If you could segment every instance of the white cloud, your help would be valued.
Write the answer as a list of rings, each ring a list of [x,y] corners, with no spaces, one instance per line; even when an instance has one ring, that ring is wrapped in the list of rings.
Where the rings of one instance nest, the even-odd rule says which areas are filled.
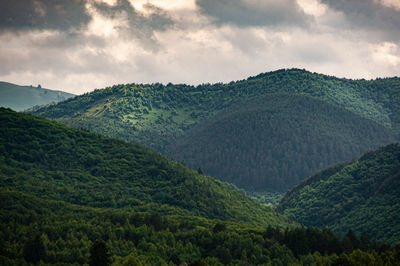
[[[325,14],[327,10],[327,6],[323,4],[322,4],[317,0],[297,0],[297,2],[306,14],[311,15],[317,17],[319,17]]]
[[[146,12],[146,5],[153,5],[163,9],[171,11],[171,10],[188,9],[193,10],[197,7],[196,6],[195,0],[176,0],[172,1],[160,0],[130,0],[130,2],[134,7],[136,9],[139,11]]]
[[[400,65],[400,51],[399,46],[394,43],[386,42],[375,45],[371,45],[372,54],[372,58],[378,63],[394,66]]]
[[[120,26],[123,22],[120,20],[105,17],[100,14],[95,9],[90,6],[88,6],[88,11],[91,15],[92,19],[89,23],[87,27],[87,32],[86,30],[85,34],[90,35],[96,35],[100,37],[107,38],[111,38],[117,36],[117,32],[116,28]]]
[[[394,8],[398,10],[400,10],[400,1],[398,0],[374,0],[377,2],[385,6],[390,8]]]

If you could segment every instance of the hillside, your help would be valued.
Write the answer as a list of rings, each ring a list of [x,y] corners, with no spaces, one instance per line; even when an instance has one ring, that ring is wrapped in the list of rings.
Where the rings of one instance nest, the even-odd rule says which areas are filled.
[[[25,110],[34,106],[41,105],[62,101],[75,96],[75,95],[61,91],[57,91],[46,89],[40,87],[26,86],[21,86],[10,83],[4,82],[0,82],[0,107],[7,107],[17,111]]]
[[[368,232],[374,239],[393,243],[400,242],[400,144],[391,144],[376,151],[366,153],[359,159],[353,162],[345,163],[327,169],[309,178],[287,193],[280,203],[278,209],[293,219],[308,226],[329,227],[339,233],[344,234],[350,227],[356,232]]]
[[[398,264],[399,251],[386,245],[378,245],[362,235],[358,237],[350,233],[341,238],[326,229],[297,227],[271,209],[260,205],[212,178],[202,175],[145,148],[85,131],[70,128],[58,123],[0,108],[0,202],[0,265],[24,265],[41,261],[46,264],[67,265],[88,263],[98,251],[99,244],[105,247],[103,255],[116,265],[180,265],[185,262],[195,265],[257,265],[261,264],[284,265],[311,265],[315,264],[332,265],[345,261],[351,264],[365,258],[375,261],[385,261],[389,266]]]
[[[333,163],[356,158],[366,151],[400,139],[400,78],[379,79],[370,81],[341,79],[296,69],[289,69],[266,73],[243,80],[226,84],[205,84],[194,87],[186,85],[138,84],[117,85],[67,100],[58,104],[39,109],[34,114],[59,121],[74,127],[83,128],[110,136],[141,144],[179,160],[185,157],[190,151],[183,152],[174,147],[194,147],[199,144],[189,140],[205,139],[209,129],[204,130],[211,125],[214,132],[220,131],[227,135],[225,147],[218,152],[219,173],[207,163],[205,158],[215,154],[198,149],[197,154],[190,161],[191,167],[206,169],[206,174],[213,174],[223,180],[230,180],[236,185],[250,189],[273,191],[286,189],[281,180],[277,180],[274,185],[268,180],[272,178],[289,180],[291,185],[305,178],[314,171]],[[322,147],[327,156],[312,155],[317,159],[305,167],[290,170],[295,173],[303,173],[295,176],[287,175],[281,160],[276,164],[266,167],[274,174],[266,177],[264,173],[255,173],[254,166],[258,168],[265,163],[267,156],[260,154],[256,162],[240,164],[240,171],[246,177],[233,177],[227,165],[231,164],[229,156],[221,155],[226,151],[235,150],[238,136],[245,141],[241,143],[251,143],[254,133],[240,128],[233,129],[226,122],[229,115],[236,118],[245,117],[254,122],[262,118],[252,116],[246,109],[254,99],[262,98],[277,110],[267,109],[269,114],[264,111],[254,112],[260,116],[261,112],[270,117],[273,112],[275,122],[287,121],[290,107],[281,114],[282,109],[278,103],[273,103],[274,98],[280,95],[282,100],[287,96],[296,103],[293,97],[299,97],[298,103],[305,96],[314,98],[307,103],[317,106],[306,106],[300,113],[307,114],[311,111],[317,114],[321,112],[326,117],[325,109],[318,109],[326,104],[336,109],[328,116],[337,122],[344,118],[339,116],[345,114],[353,118],[346,121],[358,125],[366,124],[367,132],[350,124],[341,126],[346,132],[334,129],[335,138],[344,142],[339,141],[333,146],[320,137],[321,143],[313,143],[313,147]],[[299,123],[301,135],[276,132],[276,135],[287,135],[289,143],[310,143],[311,137],[318,133],[315,128],[329,133],[330,128],[320,124],[322,119],[309,119],[303,116],[300,120],[311,125]],[[370,138],[363,143],[346,142],[346,137],[352,135],[353,140],[365,133]],[[311,152],[299,149],[296,155],[301,158],[308,158]],[[265,136],[271,132],[260,126],[256,133]],[[251,152],[242,156],[246,160],[252,158],[254,150],[244,149]],[[276,130],[288,130],[293,126],[281,124]],[[222,127],[227,127],[240,135],[230,134]],[[250,174],[255,174],[251,182],[246,180]],[[260,109],[267,108],[261,103],[257,103]],[[216,124],[216,121],[225,121],[223,125]],[[347,127],[352,128],[351,132],[347,131]],[[243,121],[244,124],[252,122]]]
[[[186,164],[194,169],[201,168],[204,173],[216,177],[250,191],[259,191],[265,188],[275,191],[284,192],[300,182],[303,178],[340,160],[347,160],[357,157],[370,147],[376,148],[383,144],[395,140],[391,131],[370,120],[361,117],[349,111],[306,96],[280,95],[272,95],[241,103],[240,106],[233,106],[189,130],[184,136],[168,147],[168,155]]]
[[[138,211],[147,211],[156,210],[160,213],[194,215],[217,219],[262,224],[286,225],[288,221],[270,208],[264,207],[257,203],[232,190],[222,183],[207,176],[201,175],[159,154],[143,147],[80,130],[70,128],[60,124],[29,115],[16,113],[7,109],[0,109],[0,186],[6,188],[23,192],[45,199],[58,200],[84,206],[118,208],[128,208]]]
[[[213,265],[243,264],[256,265],[268,263],[277,265],[322,263],[328,265],[340,260],[358,261],[359,256],[368,256],[376,260],[381,260],[389,256],[388,265],[396,265],[398,251],[355,236],[341,238],[330,231],[296,226],[270,208],[261,205],[230,189],[227,185],[189,169],[159,154],[137,145],[72,128],[45,119],[0,108],[0,202],[0,265],[24,265],[41,261],[46,264],[68,265],[89,263],[96,251],[95,247],[102,244],[109,248],[109,261],[121,265],[180,265],[184,262]]]

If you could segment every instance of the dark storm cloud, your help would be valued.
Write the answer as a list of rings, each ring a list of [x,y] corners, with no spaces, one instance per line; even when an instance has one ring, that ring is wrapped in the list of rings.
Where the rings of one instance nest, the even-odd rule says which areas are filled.
[[[90,21],[90,16],[86,13],[85,0],[5,0],[0,0],[0,31],[12,31],[42,29],[52,29],[61,30],[78,29]]]
[[[375,32],[374,34],[386,40],[393,40],[398,41],[400,38],[400,11],[392,7],[389,7],[382,4],[375,0],[321,0],[322,3],[327,4],[330,8],[343,13],[347,21],[339,22],[339,27],[351,29],[361,29]]]
[[[240,27],[257,26],[306,26],[311,18],[304,13],[295,0],[282,0],[278,1],[270,0],[217,0],[196,0],[196,3],[200,10],[203,14],[213,18],[217,24],[233,24]]]
[[[15,32],[29,30],[43,30],[47,29],[58,30],[66,32],[70,30],[83,28],[91,21],[91,16],[86,7],[88,3],[103,15],[117,19],[123,19],[128,21],[128,26],[124,28],[119,28],[124,34],[131,33],[140,39],[145,38],[151,38],[153,30],[163,30],[174,23],[162,9],[147,3],[145,6],[149,14],[146,16],[136,11],[130,3],[126,0],[118,0],[115,5],[111,6],[105,3],[100,3],[88,0],[0,0],[0,31],[4,31]],[[121,17],[123,13],[127,16]]]

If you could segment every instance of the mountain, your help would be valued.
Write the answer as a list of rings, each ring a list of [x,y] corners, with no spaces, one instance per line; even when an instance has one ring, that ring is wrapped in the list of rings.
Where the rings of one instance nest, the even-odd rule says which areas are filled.
[[[157,153],[137,145],[113,139],[83,130],[73,129],[61,124],[0,107],[0,202],[0,265],[25,265],[29,264],[64,265],[86,264],[95,258],[101,258],[115,265],[181,265],[185,263],[192,265],[258,265],[262,264],[281,265],[310,265],[314,264],[335,265],[344,261],[351,265],[361,260],[385,261],[387,265],[398,265],[400,251],[385,245],[380,245],[350,233],[341,238],[328,229],[298,227],[271,209],[254,202],[220,182],[189,169]]]
[[[169,155],[195,169],[199,167],[206,173],[250,191],[261,191],[266,188],[283,192],[291,188],[308,176],[323,168],[336,162],[354,157],[371,147],[377,148],[383,143],[394,140],[394,136],[390,130],[372,121],[359,116],[347,110],[307,96],[295,95],[275,95],[263,97],[233,106],[202,123],[195,126],[167,149]]]
[[[342,163],[324,170],[307,179],[287,193],[278,206],[279,210],[293,219],[308,226],[328,227],[339,233],[344,234],[350,228],[356,232],[368,232],[374,239],[393,243],[400,242],[400,144],[391,144],[375,151],[367,153],[357,160],[352,162]]]
[[[186,85],[138,84],[117,85],[73,98],[57,104],[36,110],[33,114],[49,118],[76,127],[81,128],[144,145],[178,160],[182,160],[195,169],[201,168],[204,172],[248,190],[267,191],[284,191],[313,172],[324,168],[333,163],[357,158],[364,152],[400,139],[400,78],[379,79],[370,81],[341,79],[298,69],[289,69],[266,73],[243,80],[226,84],[205,84],[194,87]],[[240,163],[232,167],[232,151],[238,151],[240,146],[240,152],[234,160]],[[325,117],[340,127],[332,129],[329,124],[324,122]],[[291,103],[298,114],[296,120],[289,118],[293,114]],[[274,129],[266,125],[257,125],[257,121],[268,122]],[[255,126],[255,130],[245,130],[243,126],[250,127]],[[296,162],[288,161],[294,157],[298,158]],[[259,143],[258,138],[264,139],[264,143]],[[282,106],[276,101],[283,101]],[[324,119],[317,117],[320,113]],[[272,139],[267,138],[272,134]]]
[[[233,190],[221,182],[192,170],[157,153],[137,145],[105,137],[82,130],[73,129],[57,123],[29,115],[16,113],[8,109],[0,109],[0,165],[1,187],[30,194],[37,197],[54,200],[59,200],[83,206],[115,208],[128,208],[138,211],[156,210],[160,213],[194,215],[216,219],[262,224],[287,224],[286,219],[276,213],[273,209],[263,206]]]
[[[93,252],[90,247],[105,239],[115,257],[109,260],[132,265],[132,261],[143,261],[144,265],[180,264],[185,261],[192,262],[201,258],[211,264],[217,265],[250,261],[252,265],[273,260],[283,263],[300,261],[283,243],[276,243],[262,234],[266,225],[291,228],[295,225],[273,210],[247,198],[221,182],[200,174],[157,153],[140,146],[81,130],[70,128],[64,125],[0,107],[0,202],[0,237],[0,265],[10,265],[31,263],[35,264],[41,260],[47,264],[86,264]],[[323,237],[337,239],[328,232],[315,232]]]
[[[41,88],[41,86],[36,87],[30,86],[21,86],[10,83],[4,82],[0,82],[0,106],[10,108],[14,110],[20,111],[25,110],[34,106],[39,105],[43,105],[55,102],[63,101],[76,95],[60,91],[57,91]]]

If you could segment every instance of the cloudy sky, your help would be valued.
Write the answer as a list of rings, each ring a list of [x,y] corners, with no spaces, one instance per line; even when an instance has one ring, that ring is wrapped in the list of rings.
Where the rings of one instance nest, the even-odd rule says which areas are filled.
[[[304,68],[311,71],[348,78],[370,78],[393,76],[400,76],[400,0],[17,0],[0,0],[0,80],[23,85],[39,84],[43,87],[62,90],[78,94],[111,85],[125,83],[186,83],[191,84],[225,82],[283,68]]]

